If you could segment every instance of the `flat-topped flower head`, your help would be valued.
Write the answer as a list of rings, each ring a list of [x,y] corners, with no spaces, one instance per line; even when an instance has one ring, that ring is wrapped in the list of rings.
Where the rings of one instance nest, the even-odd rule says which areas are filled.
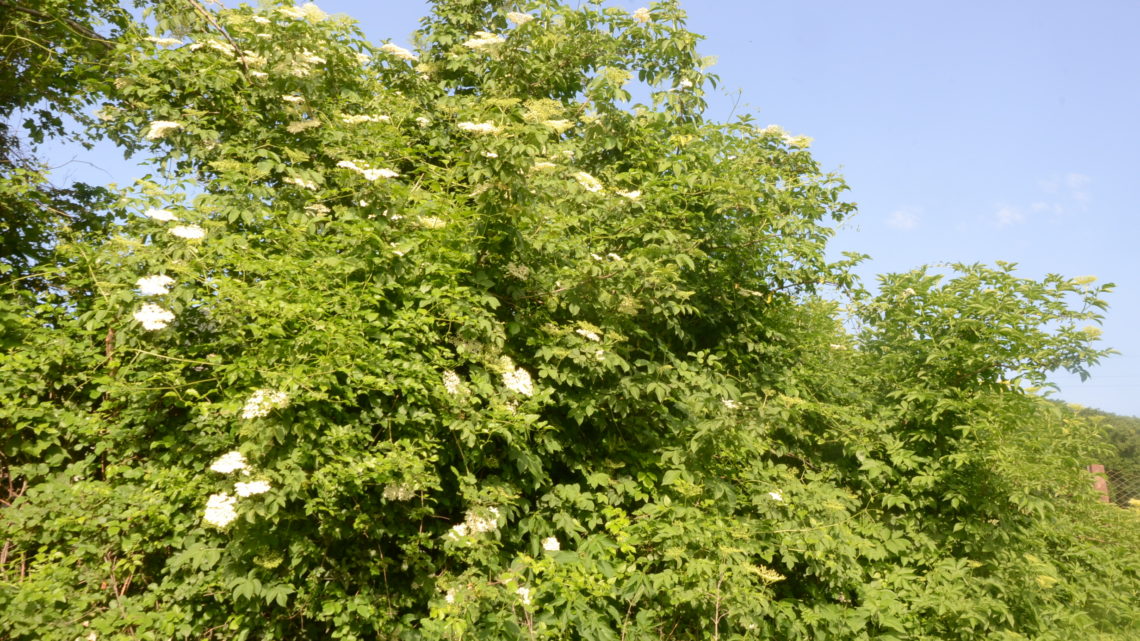
[[[243,408],[242,419],[251,419],[264,417],[273,409],[283,408],[287,406],[289,399],[287,394],[283,392],[267,389],[258,389],[249,398]]]
[[[175,38],[149,37],[145,39],[159,46],[179,46],[184,44],[182,40]]]
[[[617,190],[615,193],[620,196],[628,199],[634,201],[638,200],[641,196],[641,191],[629,191]]]
[[[162,222],[178,221],[178,218],[171,212],[164,209],[151,208],[145,211],[144,215],[152,219]]]
[[[533,382],[529,373],[525,370],[521,368],[517,368],[505,371],[502,375],[504,386],[513,391],[528,397],[534,395]]]
[[[452,395],[459,395],[462,391],[462,382],[458,375],[453,370],[444,370],[442,377],[442,381],[447,392]]]
[[[236,482],[234,488],[238,497],[247,497],[267,492],[271,489],[271,485],[267,481],[261,480],[246,482]]]
[[[210,470],[222,474],[229,474],[233,472],[247,469],[247,463],[242,453],[238,451],[232,451],[223,455],[210,466]]]
[[[577,334],[591,341],[595,342],[599,342],[601,339],[597,333],[587,329],[581,328],[574,330]]]
[[[181,225],[170,229],[169,232],[173,235],[177,237],[189,240],[200,240],[206,236],[206,230],[199,226],[195,225]]]
[[[582,187],[591,192],[600,192],[603,188],[602,183],[597,179],[591,175],[585,172],[576,172],[574,177]]]
[[[556,552],[560,550],[560,544],[557,538],[553,536],[543,539],[542,546],[545,551]]]
[[[493,46],[505,42],[505,39],[493,33],[482,31],[476,31],[473,37],[462,43],[466,47],[477,50]]]
[[[417,56],[408,50],[392,43],[387,43],[380,47],[380,50],[402,60],[413,61],[417,60]]]
[[[361,171],[362,176],[367,180],[372,181],[383,178],[391,178],[398,177],[399,173],[393,170],[384,168],[379,168],[375,169],[365,169]]]
[[[777,491],[772,491],[768,493],[768,494],[771,499],[775,501],[781,502],[784,500],[781,492]]]
[[[237,518],[237,514],[235,508],[237,498],[226,493],[212,494],[208,500],[203,518],[207,523],[219,528],[224,528]]]
[[[522,25],[530,22],[535,18],[532,15],[519,12],[509,12],[505,15],[509,21],[516,25]]]
[[[497,134],[502,130],[492,122],[483,122],[479,123],[469,122],[461,122],[456,125],[461,130],[482,135]]]
[[[643,23],[647,23],[651,21],[651,15],[649,9],[645,7],[641,7],[634,11],[632,15],[633,19],[638,22]]]
[[[169,323],[175,319],[175,315],[171,312],[157,305],[148,303],[143,305],[140,309],[133,314],[133,318],[141,324],[145,330],[153,331],[163,329],[167,327]]]
[[[184,126],[181,122],[171,121],[160,120],[151,122],[145,135],[146,139],[154,141],[162,138],[172,131],[182,128]]]
[[[174,279],[165,275],[153,275],[141,278],[136,282],[136,286],[144,296],[155,295],[164,295],[169,293],[168,287],[174,283]]]

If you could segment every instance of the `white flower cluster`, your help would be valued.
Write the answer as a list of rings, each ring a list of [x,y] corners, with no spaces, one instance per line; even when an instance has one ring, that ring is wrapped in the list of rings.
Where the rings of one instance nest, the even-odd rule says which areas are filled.
[[[164,329],[175,317],[173,313],[155,304],[148,303],[143,305],[140,309],[133,314],[134,319],[142,324],[143,328],[150,331]]]
[[[493,33],[482,31],[477,31],[473,36],[462,44],[466,47],[477,50],[503,43],[505,39]]]
[[[211,495],[208,500],[203,518],[207,523],[219,528],[224,528],[237,518],[236,505],[238,497],[244,498],[268,492],[271,488],[270,482],[263,480],[234,483],[235,497],[225,492]],[[210,466],[210,470],[222,474],[229,474],[239,471],[249,475],[249,467],[243,455],[237,451],[231,451],[220,457]]]
[[[482,534],[497,529],[498,525],[499,510],[494,506],[486,509],[486,515],[481,515],[469,509],[466,513],[464,523],[455,524],[446,536],[455,541],[463,537]]]
[[[184,126],[182,123],[174,121],[157,120],[150,123],[148,130],[145,134],[145,138],[152,141],[161,139],[170,132],[181,128]]]
[[[384,488],[382,496],[385,500],[392,501],[407,501],[415,497],[415,492],[413,488],[406,484],[389,484]]]
[[[380,47],[380,50],[402,60],[412,61],[417,60],[416,55],[406,49],[391,43],[387,43]]]
[[[206,522],[219,528],[224,528],[237,518],[237,515],[235,507],[237,498],[226,493],[220,493],[209,496],[203,517]]]
[[[148,37],[145,39],[159,46],[179,46],[183,44],[182,40],[175,38]]]
[[[235,483],[235,492],[240,497],[247,497],[268,492],[271,488],[270,484],[266,481],[262,480],[256,480],[249,482],[239,482]]]
[[[146,296],[159,295],[164,295],[169,293],[168,287],[174,283],[174,279],[165,275],[154,275],[141,278],[136,282],[136,286],[142,295]]]
[[[172,228],[168,231],[174,236],[188,240],[200,240],[206,236],[206,230],[200,226],[194,225],[180,225]]]
[[[638,22],[643,23],[648,23],[651,19],[651,17],[649,9],[645,7],[641,7],[635,11],[632,15],[633,19]]]
[[[232,451],[225,454],[215,461],[209,469],[212,471],[223,474],[229,474],[238,471],[246,470],[248,466],[243,454],[238,451]]]
[[[305,97],[293,94],[282,95],[282,100],[288,103],[297,104],[305,102]]]
[[[602,183],[590,174],[585,172],[576,172],[574,177],[580,185],[588,191],[593,192],[600,192],[603,188]]]
[[[455,372],[451,370],[444,370],[442,377],[442,381],[444,386],[448,393],[454,396],[461,394],[463,390],[461,380]]]
[[[242,415],[242,419],[251,419],[265,417],[272,409],[285,408],[288,404],[288,395],[283,392],[265,389],[257,389],[244,405]]]
[[[542,124],[552,129],[557,133],[561,134],[573,127],[576,124],[572,121],[563,119],[557,120],[545,120]]]
[[[553,536],[543,539],[542,546],[545,551],[556,552],[560,550],[560,544],[557,538]]]
[[[590,330],[581,328],[575,330],[576,333],[585,338],[591,341],[596,342],[600,342],[601,338],[598,334]]]
[[[446,221],[434,216],[428,216],[426,217],[420,217],[417,222],[422,227],[426,229],[440,229],[446,226]]]
[[[319,187],[315,182],[299,177],[287,177],[282,179],[284,183],[296,185],[296,186],[313,191],[317,190]]]
[[[634,201],[638,200],[641,196],[641,191],[630,191],[616,190],[615,193],[620,196]]]
[[[482,135],[491,135],[500,133],[501,129],[492,122],[484,122],[480,123],[468,122],[461,122],[456,126],[461,130]]]
[[[357,124],[365,122],[386,122],[390,121],[390,117],[386,115],[346,115],[341,116],[342,121],[346,124]]]
[[[308,119],[306,120],[296,121],[288,123],[285,130],[289,133],[295,134],[313,128],[321,127],[321,121],[316,119]]]
[[[324,20],[328,15],[312,3],[306,3],[300,7],[281,7],[277,9],[278,13],[288,17],[300,20],[304,19],[314,23]]]
[[[384,168],[370,168],[366,165],[362,166],[351,160],[345,160],[337,162],[337,167],[348,169],[356,172],[362,175],[366,180],[373,181],[382,178],[395,178],[401,174],[393,170]]]
[[[781,492],[777,491],[772,491],[768,493],[768,494],[772,500],[780,502],[784,500]]]
[[[733,410],[738,409],[740,406],[738,402],[732,399],[723,399],[722,403],[726,409]]]
[[[533,20],[534,16],[524,13],[511,11],[506,14],[507,19],[514,24],[520,26]]]
[[[540,161],[533,164],[532,169],[536,171],[541,171],[549,169],[553,169],[557,167],[557,164],[547,161]]]
[[[534,392],[533,383],[530,375],[524,368],[516,368],[508,357],[503,358],[504,370],[502,376],[503,384],[509,389],[525,396],[532,396]]]
[[[519,595],[521,601],[524,606],[527,606],[531,604],[530,592],[529,588],[525,587],[520,587],[516,589],[516,594]]]

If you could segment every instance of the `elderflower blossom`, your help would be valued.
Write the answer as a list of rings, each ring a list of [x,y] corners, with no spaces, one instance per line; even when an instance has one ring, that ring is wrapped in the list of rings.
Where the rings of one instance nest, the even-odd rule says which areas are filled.
[[[162,138],[169,132],[182,128],[184,126],[181,122],[171,121],[159,120],[151,122],[147,131],[144,137],[149,140],[157,140]]]
[[[199,226],[195,225],[180,225],[170,229],[168,232],[177,237],[189,240],[200,240],[206,236],[206,230]]]
[[[739,403],[732,399],[723,399],[722,403],[724,407],[730,410],[734,410],[739,408]]]
[[[141,278],[136,282],[136,286],[144,296],[159,295],[163,295],[169,293],[168,287],[174,283],[174,279],[166,275],[153,275]]]
[[[309,2],[301,6],[300,9],[303,17],[309,21],[315,23],[323,20],[328,16],[316,4]]]
[[[503,43],[505,39],[495,34],[483,31],[476,31],[473,37],[464,42],[463,45],[469,48],[477,50]]]
[[[133,318],[141,324],[143,328],[150,331],[164,329],[175,317],[173,313],[157,305],[148,303],[143,305],[140,309],[133,314]]]
[[[534,16],[524,13],[511,11],[506,14],[506,18],[513,23],[520,26],[533,20]]]
[[[345,124],[357,124],[365,122],[386,122],[390,121],[390,117],[386,115],[342,115],[341,118]]]
[[[256,480],[249,482],[237,482],[234,487],[236,494],[240,497],[247,497],[267,492],[271,489],[271,485],[267,481],[261,480]]]
[[[288,404],[288,395],[283,392],[265,389],[257,389],[244,405],[242,413],[242,419],[252,419],[267,416],[270,410],[277,408],[285,408]]]
[[[380,50],[402,60],[413,61],[417,60],[417,56],[408,50],[392,43],[387,43],[380,47]]]
[[[288,184],[293,184],[302,188],[315,191],[319,188],[315,182],[298,177],[287,177],[282,180]]]
[[[509,389],[525,396],[532,396],[534,391],[533,384],[530,374],[524,368],[509,369],[502,374],[502,379],[505,386]]]
[[[302,49],[298,56],[299,60],[306,65],[321,65],[327,63],[326,59],[313,53],[307,49]]]
[[[291,122],[286,127],[286,132],[296,134],[308,129],[320,127],[322,123],[319,120],[313,119]]]
[[[545,161],[540,161],[533,164],[532,169],[536,171],[541,171],[558,167],[556,164],[551,162]]]
[[[236,498],[226,493],[212,494],[208,499],[203,518],[206,522],[219,528],[224,528],[238,517],[235,508]]]
[[[1070,282],[1076,285],[1085,285],[1093,283],[1097,280],[1096,276],[1089,275],[1087,276],[1082,276],[1073,278]]]
[[[449,604],[453,604],[456,596],[454,588],[448,589],[445,595],[445,602]]]
[[[145,39],[153,43],[157,46],[178,46],[184,44],[181,39],[173,38],[148,37]]]
[[[277,9],[278,13],[290,18],[299,19],[304,19],[305,16],[303,11],[297,7],[282,7]]]
[[[649,9],[645,7],[642,7],[636,10],[635,10],[632,16],[635,21],[642,23],[648,23],[651,19],[651,17]]]
[[[165,222],[175,221],[179,219],[169,210],[152,208],[145,211],[143,214],[152,219]]]
[[[498,526],[498,522],[499,510],[495,507],[488,508],[489,516],[480,516],[471,511],[467,511],[465,519],[466,529],[473,535],[481,534],[495,530]]]
[[[608,257],[617,262],[622,262],[623,260],[621,256],[615,253],[611,252],[607,254],[607,258]]]
[[[520,597],[523,605],[526,606],[531,605],[530,592],[529,588],[525,587],[520,587],[515,591]]]
[[[484,122],[480,123],[468,122],[461,122],[456,125],[461,130],[482,135],[483,135],[500,133],[501,129],[492,122]]]
[[[453,370],[445,370],[442,376],[443,385],[449,394],[454,395],[459,395],[462,391],[462,382],[458,375]]]
[[[272,23],[269,19],[262,16],[253,16],[252,21],[258,24],[265,25]]]
[[[601,338],[598,334],[590,330],[582,328],[575,330],[577,334],[591,341],[596,342],[600,342]]]
[[[389,484],[384,488],[382,496],[385,500],[392,501],[407,501],[415,497],[415,491],[411,486],[404,484]]]
[[[415,121],[419,127],[426,127],[431,124],[430,118],[420,116],[415,119]]]
[[[602,190],[603,186],[601,182],[591,175],[585,172],[577,172],[573,176],[583,188],[590,192],[598,192]]]
[[[542,546],[545,551],[556,552],[560,550],[560,544],[557,538],[553,536],[543,539]]]
[[[231,451],[219,457],[210,467],[210,470],[222,474],[229,474],[233,472],[247,469],[247,463],[242,453],[238,451]]]
[[[301,103],[305,102],[305,97],[293,94],[285,95],[281,97],[283,101],[295,104]]]
[[[617,190],[615,193],[620,196],[634,201],[639,199],[641,196],[641,191],[629,191]]]
[[[556,133],[561,134],[573,127],[575,123],[572,121],[564,119],[559,119],[557,120],[546,120],[542,122],[542,124],[554,130]]]
[[[440,229],[446,226],[446,222],[438,217],[432,216],[420,217],[417,222],[422,227],[428,229]]]
[[[384,168],[377,169],[365,169],[361,171],[362,176],[367,180],[374,181],[380,178],[391,178],[398,177],[399,173],[393,170]]]
[[[768,493],[769,497],[773,500],[782,502],[784,500],[781,492],[777,491],[772,491]]]

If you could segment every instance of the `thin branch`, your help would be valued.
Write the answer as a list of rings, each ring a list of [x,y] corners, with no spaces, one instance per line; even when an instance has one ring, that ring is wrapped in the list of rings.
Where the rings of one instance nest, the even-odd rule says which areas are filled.
[[[78,35],[91,40],[109,50],[114,48],[114,42],[105,38],[82,23],[70,18],[54,16],[22,5],[14,4],[0,0],[0,7],[22,13],[45,20],[61,22]]]
[[[249,82],[249,68],[241,49],[236,42],[224,28],[219,24],[211,13],[196,0],[187,0],[188,3],[211,25],[226,39],[234,50],[234,54],[241,64],[243,69],[243,75]]]

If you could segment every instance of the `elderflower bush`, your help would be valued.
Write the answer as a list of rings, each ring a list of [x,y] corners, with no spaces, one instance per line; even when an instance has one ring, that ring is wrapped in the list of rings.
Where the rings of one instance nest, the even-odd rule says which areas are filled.
[[[1022,388],[1058,366],[1082,371],[1104,354],[1081,327],[1098,320],[1105,288],[1052,277],[1040,283],[973,266],[942,282],[925,272],[887,277],[877,298],[861,293],[848,269],[823,255],[829,227],[849,214],[842,181],[821,171],[801,138],[770,127],[705,121],[703,92],[713,81],[675,2],[630,11],[594,4],[574,8],[543,0],[529,3],[438,3],[416,38],[417,50],[367,44],[353,25],[310,4],[194,11],[158,6],[156,33],[121,42],[111,58],[99,134],[154,161],[156,176],[117,192],[106,234],[65,239],[43,275],[53,286],[26,308],[0,370],[0,419],[20,437],[5,452],[5,474],[27,487],[4,508],[5,557],[0,630],[11,639],[138,638],[680,639],[953,638],[1112,634],[1138,625],[1125,596],[1138,571],[1135,529],[1093,503],[1079,467],[1090,445],[1081,423]],[[851,311],[846,319],[817,292],[823,282],[836,285]],[[634,81],[646,85],[649,104],[626,108]],[[1114,546],[1088,545],[1094,532]]]

